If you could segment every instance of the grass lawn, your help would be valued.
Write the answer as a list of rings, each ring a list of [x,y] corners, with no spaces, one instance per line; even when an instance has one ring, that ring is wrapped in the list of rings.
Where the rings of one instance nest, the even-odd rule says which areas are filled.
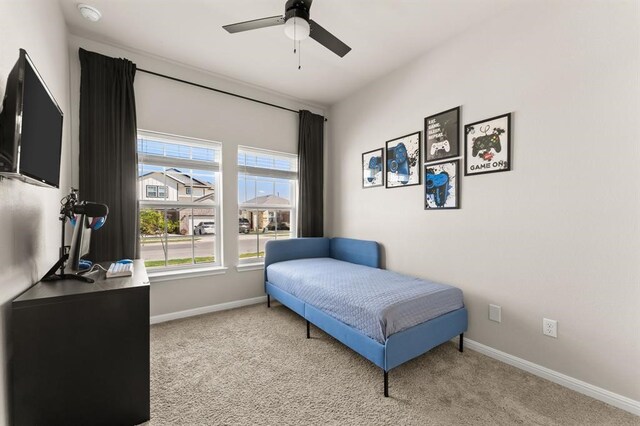
[[[192,257],[188,258],[174,259],[169,259],[166,266],[170,266],[185,265],[192,264]],[[145,267],[164,267],[165,265],[164,260],[149,260],[145,262]],[[195,263],[199,264],[202,263],[211,263],[215,261],[215,259],[212,255],[208,257],[195,257]]]
[[[182,258],[178,259],[168,259],[168,266],[188,265],[192,264],[192,258]],[[150,268],[157,267],[164,267],[165,265],[164,260],[145,260],[145,266]],[[195,264],[208,263],[213,263],[216,259],[212,256],[207,257],[195,257]],[[243,258],[264,257],[264,252],[262,251],[260,252],[246,253],[240,254],[239,258]]]
[[[278,231],[276,231],[258,232],[258,234],[266,236],[273,236],[275,235],[277,237],[290,237],[291,232],[290,231],[280,230]]]
[[[243,259],[244,258],[260,257],[264,257],[264,252],[262,251],[258,253],[255,252],[251,253],[243,253],[239,255],[239,258]]]
[[[163,242],[164,238],[156,237],[143,237],[140,241],[142,245],[143,244],[155,243],[159,243]],[[191,236],[169,236],[168,240],[170,243],[173,242],[191,241]],[[199,237],[195,237],[195,241],[199,241],[200,239]]]

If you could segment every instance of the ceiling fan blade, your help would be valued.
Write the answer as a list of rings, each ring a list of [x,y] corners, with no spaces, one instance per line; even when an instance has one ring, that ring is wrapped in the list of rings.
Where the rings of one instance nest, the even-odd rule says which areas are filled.
[[[285,21],[284,17],[279,15],[280,16],[276,16],[247,21],[223,26],[224,29],[230,33],[234,33],[258,29],[272,26],[283,25]]]
[[[339,56],[343,57],[352,49],[314,21],[309,19],[310,27],[310,37],[318,42]]]

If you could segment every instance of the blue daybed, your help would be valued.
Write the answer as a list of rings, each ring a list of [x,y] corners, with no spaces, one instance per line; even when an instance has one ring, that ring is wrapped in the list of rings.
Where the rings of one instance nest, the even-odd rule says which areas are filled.
[[[272,297],[307,320],[307,338],[310,338],[310,322],[384,370],[384,395],[388,397],[388,371],[459,335],[459,351],[463,351],[463,334],[467,329],[468,315],[462,300],[462,292],[454,287],[430,282],[380,269],[380,248],[377,242],[342,238],[299,238],[297,239],[268,241],[265,250],[265,288],[269,308]]]

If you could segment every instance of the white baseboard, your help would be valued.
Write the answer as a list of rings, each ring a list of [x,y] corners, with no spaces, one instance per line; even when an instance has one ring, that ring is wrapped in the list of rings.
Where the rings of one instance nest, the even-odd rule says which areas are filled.
[[[266,296],[252,298],[213,305],[164,314],[158,315],[150,317],[150,324],[155,324],[178,319],[220,311],[266,302],[267,298]]]
[[[464,338],[465,349],[467,348],[473,350],[500,361],[538,376],[580,393],[629,412],[636,415],[640,416],[640,402],[593,385],[528,361],[517,357],[466,338]],[[454,341],[457,343],[457,337]]]

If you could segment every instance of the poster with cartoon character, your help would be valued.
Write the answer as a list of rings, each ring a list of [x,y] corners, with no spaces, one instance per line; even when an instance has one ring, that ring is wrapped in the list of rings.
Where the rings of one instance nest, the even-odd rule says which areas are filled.
[[[421,132],[416,132],[386,142],[386,188],[392,188],[419,185],[421,182],[420,156],[421,136]]]
[[[510,157],[511,145],[511,113],[506,114],[465,125],[465,175],[472,175],[506,171],[511,169]]]
[[[384,186],[384,175],[383,148],[379,148],[362,154],[362,187],[365,188]]]
[[[425,138],[425,162],[457,157],[459,156],[459,126],[460,106],[446,111],[424,118]]]
[[[459,197],[459,160],[455,160],[440,163],[425,165],[425,210],[438,209],[456,209],[460,208]]]

